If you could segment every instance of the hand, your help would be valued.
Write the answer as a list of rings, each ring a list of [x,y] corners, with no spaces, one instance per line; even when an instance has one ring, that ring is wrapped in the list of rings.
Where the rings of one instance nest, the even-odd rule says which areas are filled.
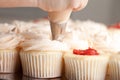
[[[88,0],[38,0],[38,7],[42,9],[43,9],[43,10],[48,12],[49,20],[56,23],[56,22],[59,23],[63,23],[67,22],[67,21],[69,18],[72,11],[76,11],[80,10],[84,8],[88,2]]]
[[[38,5],[37,1],[38,0],[0,0],[0,7],[3,8],[16,7],[37,7],[38,6],[37,3]]]
[[[88,0],[38,0],[38,7],[39,7],[44,10],[49,12],[56,11],[60,11],[68,9],[72,9],[73,11],[77,11],[83,9],[86,5],[88,2]]]
[[[68,8],[70,8],[76,11],[76,10],[80,10],[84,8],[86,5],[88,1],[89,0],[0,0],[0,7],[4,7],[2,8],[7,7],[38,7],[46,11],[57,11],[64,10]]]

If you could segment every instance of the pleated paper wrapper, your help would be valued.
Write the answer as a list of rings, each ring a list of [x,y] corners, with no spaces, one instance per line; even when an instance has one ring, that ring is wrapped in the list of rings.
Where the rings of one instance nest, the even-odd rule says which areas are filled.
[[[21,51],[20,55],[22,63],[23,71],[23,73],[24,75],[36,78],[50,78],[61,77],[62,75],[62,68],[63,60],[63,56],[62,52],[33,52],[27,51],[29,52]]]
[[[19,71],[20,67],[20,61],[19,54],[17,50],[17,49],[13,50],[0,50],[0,73],[14,73]]]
[[[109,62],[109,69],[110,79],[113,80],[120,80],[120,55],[114,55],[116,56],[111,56],[111,58]]]
[[[68,80],[105,80],[106,73],[108,61],[108,56],[107,58],[105,57],[99,59],[99,57],[95,58],[94,57],[92,58],[84,59],[86,60],[82,59],[76,58],[68,56],[63,57],[65,58],[65,75]]]

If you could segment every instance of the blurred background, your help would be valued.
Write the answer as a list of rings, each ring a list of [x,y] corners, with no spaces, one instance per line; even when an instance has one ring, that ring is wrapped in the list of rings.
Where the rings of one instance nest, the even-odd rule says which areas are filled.
[[[86,20],[90,20],[103,23],[108,25],[111,24],[118,22],[120,22],[120,0],[89,0],[87,7],[81,11],[77,12],[73,12],[71,18],[73,19]],[[13,9],[0,8],[0,18],[2,19],[7,18],[5,19],[9,19],[13,20],[11,19],[27,20],[35,19],[47,16],[47,13],[38,8],[11,8]]]

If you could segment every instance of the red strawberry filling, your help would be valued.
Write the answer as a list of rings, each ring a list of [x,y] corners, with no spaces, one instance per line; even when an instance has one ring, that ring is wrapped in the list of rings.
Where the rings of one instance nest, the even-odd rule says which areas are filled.
[[[34,23],[38,23],[40,20],[41,19],[37,19],[33,20]],[[43,19],[47,19],[48,21],[48,17],[44,16],[46,17],[40,18]]]
[[[99,54],[95,49],[89,48],[85,50],[79,50],[75,49],[73,50],[73,54],[80,55],[99,55]]]
[[[113,28],[120,29],[120,22],[118,23],[113,25],[108,28]]]

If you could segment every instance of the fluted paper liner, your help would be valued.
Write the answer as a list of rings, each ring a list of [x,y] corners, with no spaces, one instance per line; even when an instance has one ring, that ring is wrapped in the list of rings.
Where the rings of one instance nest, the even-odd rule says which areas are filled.
[[[64,58],[65,60],[65,75],[68,80],[105,80],[106,71],[107,69],[108,57],[104,57],[100,56],[101,57],[97,56],[95,59],[95,55],[92,59],[92,56],[87,57],[89,58],[84,59],[84,57],[80,58],[79,56],[79,58],[75,57],[71,57],[66,55]]]
[[[111,58],[109,62],[109,69],[110,79],[113,80],[120,80],[120,55],[114,55],[116,56],[111,56]]]
[[[62,63],[63,61],[62,54],[63,56],[62,52],[45,52],[37,51],[39,52],[35,51],[31,52],[32,51],[28,51],[24,52],[26,51],[21,51],[20,55],[22,63],[23,70],[23,74],[27,76],[38,78],[50,78],[61,77],[62,69]]]
[[[0,50],[0,73],[14,73],[18,71],[19,71],[20,67],[20,60],[19,55],[17,50]]]

